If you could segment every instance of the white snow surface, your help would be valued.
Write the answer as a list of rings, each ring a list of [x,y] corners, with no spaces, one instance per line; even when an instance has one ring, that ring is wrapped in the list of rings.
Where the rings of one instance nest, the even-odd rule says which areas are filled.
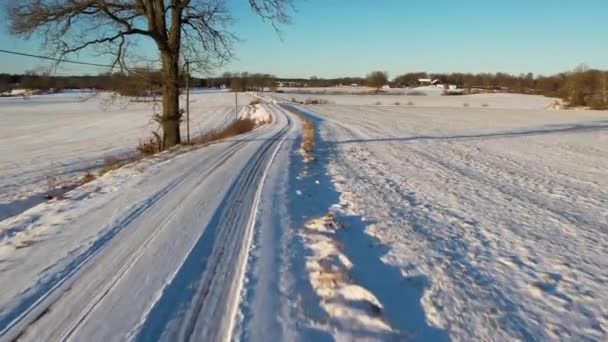
[[[31,96],[27,99],[16,97],[0,98],[0,220],[18,213],[37,203],[49,187],[47,183],[60,184],[64,181],[82,176],[86,170],[102,166],[105,158],[110,158],[134,152],[140,140],[149,139],[159,126],[151,119],[159,109],[159,104],[133,102],[129,99],[112,97],[109,93],[66,92],[61,94]],[[234,116],[234,94],[217,90],[194,89],[191,98],[191,131],[193,136],[218,127],[230,121]],[[240,110],[244,110],[253,97],[248,94],[240,94],[239,99]],[[186,122],[182,122],[182,138],[186,139]],[[186,97],[182,96],[182,107]]]
[[[289,153],[295,127],[288,115],[275,105],[257,107],[257,115],[272,118],[272,122],[244,135],[225,140],[200,148],[182,148],[112,171],[97,179],[67,193],[64,198],[45,202],[0,223],[0,341],[20,340],[135,341],[179,340],[212,341],[229,340],[233,330],[250,242],[263,187],[271,168],[285,169],[276,154]]]
[[[353,278],[373,293],[383,306],[387,322],[407,340],[452,340],[456,341],[507,340],[608,340],[608,113],[588,111],[552,111],[531,109],[526,96],[507,96],[506,109],[486,108],[419,108],[396,106],[321,105],[298,106],[319,119],[320,138],[317,149],[328,152],[326,166],[339,196],[340,219],[348,221],[340,242],[353,263]],[[379,255],[383,264],[370,267],[371,262],[358,261],[368,255]],[[395,281],[392,270],[397,270],[402,276]]]
[[[344,104],[297,106],[313,121],[317,134],[313,161],[306,162],[298,149],[302,132],[297,118],[277,104],[283,94],[240,95],[245,106],[255,96],[264,104],[243,107],[240,114],[264,124],[250,133],[199,147],[182,147],[114,170],[55,199],[35,205],[0,222],[0,341],[158,341],[337,341],[608,340],[608,112],[543,110],[545,98],[513,95],[475,95],[471,103],[495,102],[486,108],[458,104],[463,97],[418,96],[429,101],[429,106],[375,105],[367,102],[374,95],[330,96]],[[29,100],[0,98],[0,118],[10,120],[15,128],[1,126],[1,138],[23,150],[0,148],[1,197],[10,200],[39,185],[47,174],[78,175],[78,166],[132,149],[141,134],[148,133],[149,104],[102,110],[101,99],[78,102],[79,93],[33,96]],[[192,118],[201,123],[199,132],[226,124],[233,116],[234,93],[201,93],[193,95]],[[70,129],[89,123],[88,130],[72,135]]]
[[[304,102],[308,99],[321,99],[326,101],[330,104],[341,105],[353,105],[357,106],[366,105],[372,105],[381,107],[388,106],[421,107],[494,108],[498,108],[505,109],[509,108],[526,109],[545,109],[555,103],[557,99],[534,95],[527,95],[500,93],[496,93],[450,96],[441,96],[442,90],[435,88],[414,88],[404,92],[396,92],[388,94],[378,95],[338,95],[294,93],[274,93],[273,96],[277,99],[288,102],[295,100],[300,102]],[[421,95],[406,95],[409,93],[417,93]]]
[[[337,86],[333,87],[281,87],[277,90],[287,93],[302,93],[336,95],[344,94],[361,95],[375,92],[377,89],[365,86],[360,86],[356,87],[352,86]],[[420,86],[422,87],[402,88],[394,88],[382,89],[383,93],[395,95],[404,95],[413,92],[423,93],[425,95],[437,96],[443,94],[443,89],[432,86]]]

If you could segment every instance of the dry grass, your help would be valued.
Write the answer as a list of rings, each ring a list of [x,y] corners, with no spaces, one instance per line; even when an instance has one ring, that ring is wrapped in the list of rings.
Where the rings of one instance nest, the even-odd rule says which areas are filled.
[[[300,150],[304,157],[304,161],[307,163],[314,161],[313,152],[315,143],[314,126],[312,122],[304,115],[295,110],[288,107],[283,107],[298,117],[301,122],[303,131],[301,145]]]
[[[296,113],[302,124],[303,131],[303,135],[301,145],[301,150],[305,157],[305,162],[310,162],[314,159],[313,154],[313,150],[315,142],[314,130],[314,126],[310,120],[305,116],[301,114]]]
[[[91,171],[89,171],[80,179],[79,184],[79,185],[83,185],[88,183],[91,182],[97,178]]]
[[[240,118],[227,126],[221,129],[215,130],[201,135],[192,140],[192,144],[196,145],[201,144],[207,144],[219,140],[224,139],[242,134],[251,131],[256,127],[256,121],[250,118]]]
[[[108,157],[104,159],[103,164],[99,172],[94,173],[94,168],[85,172],[82,176],[77,176],[71,179],[60,181],[54,177],[47,177],[47,189],[43,197],[48,200],[57,199],[63,199],[65,193],[75,188],[91,182],[111,171],[118,169],[128,164],[153,156],[161,151],[161,144],[158,135],[154,136],[145,140],[141,140],[137,148],[137,153],[132,153],[119,156]],[[242,118],[221,129],[204,134],[194,139],[191,145],[204,144],[231,137],[251,131],[259,124],[270,123],[272,119],[256,123],[253,119],[247,118]]]

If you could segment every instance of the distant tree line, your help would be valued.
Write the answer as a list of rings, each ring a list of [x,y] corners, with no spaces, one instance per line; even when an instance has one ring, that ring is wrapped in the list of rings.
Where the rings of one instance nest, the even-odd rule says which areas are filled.
[[[127,96],[142,96],[157,91],[161,87],[160,73],[151,71],[137,71],[139,72],[126,74],[124,73],[103,74],[92,76],[87,75],[83,76],[58,76],[47,73],[28,72],[20,75],[0,74],[0,93],[15,88],[34,89],[46,92],[60,91],[64,89],[89,89],[114,91]]]
[[[535,75],[531,73],[515,75],[506,73],[437,73],[415,72],[400,75],[389,81],[386,72],[373,72],[364,77],[349,77],[325,79],[313,76],[308,79],[300,78],[279,78],[270,74],[241,72],[232,73],[228,72],[219,77],[205,78],[190,78],[191,87],[219,88],[224,86],[241,91],[275,90],[279,82],[302,87],[329,87],[343,85],[368,85],[379,90],[384,85],[395,87],[410,87],[419,85],[419,79],[436,79],[445,84],[452,84],[471,92],[478,90],[497,91],[527,94],[535,94],[561,98],[571,106],[587,106],[594,109],[608,109],[608,72],[581,65],[570,71],[549,76]],[[12,88],[39,89],[45,91],[67,89],[91,89],[113,91],[130,96],[142,96],[159,93],[161,85],[161,75],[156,71],[137,70],[138,72],[105,74],[90,76],[59,76],[37,72],[27,72],[21,75],[0,74],[0,93]],[[182,89],[185,85],[185,75],[180,75],[179,82]]]
[[[210,79],[206,82],[220,83],[232,89],[240,92],[245,91],[253,91],[276,90],[278,80],[276,76],[270,74],[252,73],[245,72],[235,73],[225,72],[220,79]]]
[[[429,74],[425,72],[408,73],[395,77],[391,83],[393,87],[418,85],[418,79],[436,79],[445,84],[452,84],[464,89],[468,92],[473,92],[477,89],[509,92],[527,94],[537,94],[552,97],[559,97],[571,106],[585,106],[595,109],[608,109],[608,71],[593,69],[582,65],[570,71],[549,76],[535,76],[531,73],[515,75],[504,73],[481,73],[477,74],[465,73],[435,74]]]

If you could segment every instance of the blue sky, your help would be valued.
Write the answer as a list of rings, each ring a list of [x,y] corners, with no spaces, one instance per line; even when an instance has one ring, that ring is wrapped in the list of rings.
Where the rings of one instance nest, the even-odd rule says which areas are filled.
[[[451,72],[497,72],[550,74],[570,69],[581,63],[597,68],[608,69],[608,19],[608,0],[459,0],[294,0],[297,10],[291,24],[282,28],[282,40],[272,29],[249,11],[244,0],[227,0],[235,15],[236,20],[233,30],[241,39],[236,48],[236,58],[231,64],[216,72],[231,71],[268,72],[285,77],[321,77],[362,76],[373,70],[386,70],[393,76],[410,71]],[[0,72],[21,72],[41,65],[38,60],[1,55]],[[3,24],[0,33],[0,48],[37,52],[39,45],[36,40],[28,42],[9,36]],[[94,68],[71,66],[59,71],[65,73],[95,73]],[[89,61],[100,61],[90,56]]]

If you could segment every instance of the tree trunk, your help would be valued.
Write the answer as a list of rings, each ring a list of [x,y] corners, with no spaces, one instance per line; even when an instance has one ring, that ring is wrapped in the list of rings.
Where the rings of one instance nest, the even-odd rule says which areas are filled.
[[[163,112],[161,118],[161,124],[163,131],[163,149],[170,148],[181,143],[180,130],[180,124],[181,114],[179,106],[179,59],[177,55],[169,52],[164,52],[161,54],[163,83],[162,90],[162,102]]]

